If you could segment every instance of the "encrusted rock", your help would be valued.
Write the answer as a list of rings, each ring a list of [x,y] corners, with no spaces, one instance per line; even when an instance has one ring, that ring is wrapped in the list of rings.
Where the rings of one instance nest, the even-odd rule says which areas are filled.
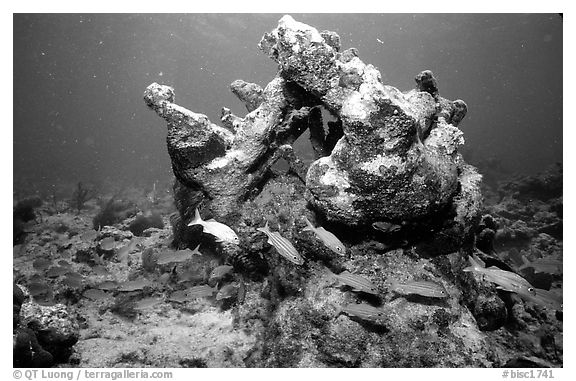
[[[364,64],[353,49],[340,54],[315,28],[296,21],[289,16],[284,16],[275,30],[264,35],[259,47],[280,64],[281,76],[297,83],[306,90],[319,97],[325,106],[342,121],[344,135],[335,146],[330,155],[319,159],[310,166],[306,180],[311,203],[330,220],[350,225],[360,224],[376,220],[408,220],[426,217],[446,207],[456,197],[475,197],[477,192],[459,193],[463,182],[459,172],[468,172],[457,150],[459,145],[463,144],[462,132],[450,123],[454,112],[450,109],[445,118],[437,119],[437,82],[430,71],[425,71],[417,76],[418,90],[404,94],[395,88],[381,83],[381,75],[373,66]],[[457,119],[462,117],[461,102],[459,106]],[[467,204],[479,204],[476,198]],[[424,133],[431,131],[423,142]],[[479,212],[475,209],[465,214]]]
[[[54,357],[55,362],[66,362],[71,353],[72,346],[78,341],[79,335],[79,326],[77,322],[69,313],[63,304],[57,304],[53,306],[42,306],[33,302],[27,302],[22,305],[21,314],[21,319],[22,325],[32,329],[36,334],[39,344]]]
[[[230,86],[231,90],[239,99],[245,103],[248,112],[252,111],[259,107],[263,100],[262,96],[263,90],[259,85],[241,80],[235,80]]]

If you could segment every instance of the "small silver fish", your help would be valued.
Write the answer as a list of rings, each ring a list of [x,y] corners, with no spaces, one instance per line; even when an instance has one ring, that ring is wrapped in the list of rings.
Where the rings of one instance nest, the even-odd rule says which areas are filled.
[[[228,226],[222,223],[216,221],[212,219],[206,221],[202,220],[197,208],[195,211],[195,216],[188,226],[197,225],[201,225],[203,228],[203,232],[210,234],[216,237],[218,242],[222,242],[223,241],[238,245],[240,241],[236,233]]]
[[[73,272],[66,275],[66,276],[62,282],[64,284],[69,287],[74,288],[79,288],[82,286],[82,282],[83,278],[82,275]]]
[[[227,284],[221,288],[218,292],[216,296],[216,300],[220,300],[227,299],[231,298],[237,295],[239,285],[238,284],[230,283],[231,284]]]
[[[428,281],[413,281],[405,283],[400,283],[394,280],[390,281],[390,289],[395,292],[406,295],[415,294],[426,297],[445,298],[449,296],[446,290],[442,284],[434,282]]]
[[[105,267],[101,265],[98,265],[94,267],[93,266],[92,270],[96,275],[101,276],[105,276],[110,274],[110,272]]]
[[[162,298],[156,297],[149,297],[140,300],[136,302],[134,308],[140,310],[141,310],[156,306],[158,304],[163,302]]]
[[[193,250],[188,249],[173,251],[167,251],[161,254],[158,259],[157,262],[158,265],[162,265],[170,263],[177,263],[184,262],[190,259],[195,255],[203,255],[199,251],[200,244]]]
[[[54,267],[50,267],[48,271],[46,272],[46,276],[50,278],[56,278],[65,275],[70,272],[72,272],[73,271],[69,268],[60,266],[52,266]]]
[[[349,304],[341,306],[337,314],[343,313],[347,315],[352,317],[356,317],[362,320],[368,321],[372,323],[380,324],[384,324],[385,315],[383,310],[377,308],[365,303],[359,304]]]
[[[177,290],[179,291],[174,291],[168,298],[169,301],[173,301],[179,303],[184,303],[188,301],[187,290]]]
[[[85,242],[90,242],[94,241],[97,237],[98,236],[98,232],[97,231],[93,229],[88,229],[90,230],[85,231],[80,237],[81,240]]]
[[[262,232],[268,236],[268,243],[275,247],[278,253],[293,263],[298,265],[302,265],[304,263],[304,259],[300,255],[294,247],[290,241],[280,235],[279,232],[272,232],[269,228],[267,221],[263,228],[259,228],[255,229]]]
[[[130,242],[118,250],[117,254],[116,254],[120,262],[126,262],[128,258],[128,256],[137,246],[140,241],[141,240],[137,238],[133,238]]]
[[[373,223],[372,222],[372,227],[375,229],[385,233],[394,233],[400,231],[402,227],[401,225],[395,224],[388,222],[381,221],[377,221]]]
[[[353,290],[375,295],[379,294],[377,287],[368,279],[359,275],[353,274],[347,271],[337,274],[332,273],[328,268],[327,270],[330,276],[340,284],[350,286]]]
[[[83,296],[91,300],[96,301],[104,299],[109,297],[109,294],[99,289],[89,289],[85,291],[84,290]]]
[[[115,237],[107,237],[100,241],[100,248],[105,251],[109,251],[115,249],[116,247],[116,242],[114,238]]]
[[[304,219],[307,225],[302,231],[310,231],[314,233],[324,244],[326,246],[335,253],[339,255],[346,255],[346,248],[340,240],[332,233],[328,231],[322,227],[314,227],[310,221],[304,215]]]
[[[30,294],[30,295],[34,297],[47,294],[50,290],[48,285],[46,283],[36,282],[31,282],[27,287]]]
[[[101,290],[103,290],[112,291],[117,289],[119,285],[116,281],[105,281],[95,286],[95,287]]]
[[[463,269],[466,272],[473,272],[479,275],[484,279],[493,283],[497,284],[497,288],[503,290],[520,294],[536,296],[536,292],[533,287],[528,281],[517,274],[512,272],[503,270],[493,266],[485,269],[485,263],[475,255],[470,255],[469,260],[470,266]]]
[[[52,265],[52,261],[45,258],[38,258],[33,261],[33,265],[32,263],[34,269],[42,271],[47,269]]]
[[[161,284],[167,284],[169,281],[172,275],[172,272],[165,272],[167,273],[163,273],[158,279],[158,282]]]
[[[139,279],[130,281],[127,281],[123,283],[119,286],[118,291],[127,292],[128,292],[145,289],[144,288],[151,285],[151,282],[146,279],[142,278]]]
[[[523,264],[517,269],[520,271],[527,268],[533,268],[536,274],[542,272],[552,274],[563,274],[563,264],[560,260],[552,258],[539,258],[535,260],[530,262],[523,254],[521,258],[522,258]]]
[[[210,274],[209,278],[209,282],[213,281],[217,281],[221,279],[233,270],[233,266],[227,265],[222,265],[215,268],[214,268]]]
[[[519,294],[520,297],[525,300],[542,306],[552,310],[557,310],[562,311],[563,307],[562,295],[557,294],[552,291],[542,289],[534,288],[535,294],[534,296],[532,293],[523,294]]]
[[[58,264],[63,267],[71,268],[73,266],[70,263],[65,260],[60,260],[59,259]]]
[[[186,294],[188,298],[194,299],[197,298],[207,297],[211,296],[218,291],[216,287],[211,287],[207,285],[198,285],[200,286],[195,286],[189,289]]]

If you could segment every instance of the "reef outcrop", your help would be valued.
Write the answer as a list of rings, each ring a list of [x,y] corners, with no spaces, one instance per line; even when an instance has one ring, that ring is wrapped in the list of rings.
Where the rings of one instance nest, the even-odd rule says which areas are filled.
[[[58,304],[51,306],[43,306],[31,300],[30,295],[25,295],[20,286],[13,284],[13,366],[18,367],[49,367],[55,364],[67,362],[79,337],[79,327],[77,322],[71,315],[63,304]]]
[[[462,133],[457,127],[466,114],[467,106],[462,100],[450,101],[440,96],[437,82],[431,71],[425,70],[415,77],[417,88],[405,93],[382,83],[379,71],[373,66],[362,62],[355,48],[340,52],[340,37],[334,32],[320,31],[285,15],[273,31],[264,35],[258,47],[279,64],[279,74],[264,88],[238,79],[230,87],[250,112],[243,118],[234,115],[225,107],[222,113],[222,127],[210,122],[205,115],[195,113],[175,104],[175,94],[171,87],[154,83],[146,89],[144,96],[147,105],[168,122],[168,149],[177,181],[175,198],[182,222],[190,220],[195,207],[199,206],[204,215],[232,222],[238,221],[240,204],[258,192],[272,165],[283,156],[290,164],[290,169],[306,183],[308,201],[326,221],[347,226],[365,226],[375,221],[387,221],[399,223],[439,220],[452,240],[451,248],[458,247],[471,233],[470,227],[478,223],[481,200],[479,185],[481,177],[474,168],[463,161],[457,149],[464,141]],[[307,169],[293,153],[291,145],[306,129],[310,129],[310,139],[317,158]],[[323,129],[322,108],[337,119],[328,123],[328,134]]]
[[[452,102],[438,96],[437,82],[429,70],[416,75],[418,89],[403,93],[391,86],[383,85],[379,71],[374,66],[363,63],[354,48],[341,52],[337,44],[325,41],[321,33],[307,25],[297,22],[289,16],[284,16],[274,31],[265,35],[260,44],[261,49],[278,62],[282,76],[317,96],[325,107],[341,121],[343,134],[330,154],[312,163],[307,173],[306,182],[311,195],[310,200],[329,220],[354,225],[376,220],[415,220],[432,215],[449,205],[456,195],[460,195],[474,206],[479,200],[472,195],[462,193],[463,176],[475,176],[474,170],[466,166],[457,150],[464,141],[462,132],[456,127],[466,113],[466,104],[460,100]]]

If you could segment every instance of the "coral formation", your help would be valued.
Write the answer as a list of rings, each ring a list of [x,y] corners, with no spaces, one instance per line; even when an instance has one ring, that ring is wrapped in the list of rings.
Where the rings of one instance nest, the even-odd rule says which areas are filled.
[[[456,148],[463,143],[462,132],[455,127],[465,115],[466,105],[461,101],[450,102],[438,96],[437,82],[430,71],[424,71],[415,78],[419,89],[405,94],[393,87],[382,84],[380,73],[371,65],[363,64],[354,48],[339,53],[339,46],[326,42],[318,31],[307,25],[297,22],[288,15],[280,20],[277,29],[265,35],[260,43],[260,48],[278,62],[282,77],[297,84],[320,99],[323,105],[341,121],[344,136],[338,140],[331,154],[312,163],[307,174],[306,182],[312,196],[310,200],[328,219],[352,225],[377,220],[416,220],[430,215],[446,207],[457,196],[464,197],[468,214],[479,202],[477,195],[460,192],[465,175],[474,176],[474,168],[466,168]]]
[[[72,196],[72,203],[77,211],[79,213],[87,202],[95,197],[95,189],[91,187],[88,187],[81,182],[78,182],[75,190]]]
[[[272,164],[282,156],[288,158],[294,172],[306,180],[308,200],[327,221],[350,225],[363,225],[377,221],[420,221],[435,218],[447,226],[446,220],[453,220],[445,234],[453,239],[449,251],[460,246],[477,222],[481,199],[479,187],[480,177],[473,167],[466,164],[457,150],[463,142],[462,133],[457,127],[466,113],[466,104],[460,100],[452,102],[439,96],[437,82],[429,70],[416,75],[417,89],[404,93],[393,87],[382,84],[380,73],[371,65],[363,64],[354,48],[340,52],[340,38],[333,32],[321,32],[286,15],[274,31],[265,34],[258,46],[279,64],[279,74],[262,90],[259,86],[238,80],[230,86],[250,112],[243,119],[234,115],[227,109],[223,109],[223,128],[211,123],[206,116],[192,112],[174,103],[174,89],[154,83],[147,88],[144,97],[147,104],[168,122],[168,148],[176,178],[175,197],[181,220],[190,221],[192,212],[199,204],[217,219],[237,222],[243,202],[261,187]],[[294,157],[290,144],[307,128],[319,159],[312,163],[305,174],[298,159]],[[325,137],[319,105],[327,110],[338,120],[329,124],[331,130]]]
[[[58,363],[63,363],[67,362],[72,352],[72,348],[79,338],[79,327],[75,319],[71,317],[64,305],[60,304],[52,306],[42,306],[32,301],[25,295],[20,287],[14,284],[13,299],[14,342],[13,347],[15,367],[48,367]]]
[[[241,118],[222,108],[222,127],[176,104],[172,87],[152,83],[144,93],[146,104],[168,122],[168,150],[176,180],[173,189],[176,214],[167,194],[153,189],[142,215],[137,213],[138,200],[116,194],[99,210],[77,207],[80,216],[62,209],[62,214],[38,207],[42,215],[25,243],[14,247],[13,325],[15,366],[50,366],[63,361],[84,367],[438,367],[557,366],[562,364],[562,234],[562,202],[558,172],[502,185],[500,199],[494,191],[489,199],[497,203],[481,206],[481,176],[457,152],[464,139],[459,127],[468,109],[464,101],[442,99],[434,73],[426,69],[415,77],[416,88],[404,93],[381,82],[378,70],[362,62],[356,49],[341,50],[340,38],[335,32],[318,31],[285,15],[274,30],[263,37],[259,47],[280,65],[278,73],[266,87],[237,79],[230,87],[249,112]],[[489,270],[531,283],[539,292],[523,295],[469,269],[471,254]],[[300,159],[291,144],[308,129],[313,163]]]

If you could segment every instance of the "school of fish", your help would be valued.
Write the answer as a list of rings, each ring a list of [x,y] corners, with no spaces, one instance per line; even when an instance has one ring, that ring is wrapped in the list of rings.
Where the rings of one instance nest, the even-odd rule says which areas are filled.
[[[535,288],[525,279],[516,273],[500,269],[494,266],[486,268],[484,262],[473,254],[469,259],[470,266],[463,269],[464,272],[471,272],[480,275],[482,279],[496,284],[498,289],[516,293],[525,300],[542,305],[548,308],[557,309],[562,309],[561,297],[549,291]],[[402,282],[392,279],[386,282],[389,291],[405,296],[416,295],[427,298],[444,299],[450,296],[443,284],[437,281],[417,280]],[[326,272],[332,284],[338,287],[348,287],[354,292],[378,296],[380,291],[367,277],[346,271],[336,274],[325,267]],[[279,255],[295,265],[303,265],[305,261],[303,257],[289,240],[281,235],[279,231],[272,231],[267,220],[264,227],[255,228],[267,236],[267,242],[277,251]],[[204,222],[196,208],[194,219],[187,226],[202,225],[203,232],[213,235],[218,242],[226,242],[238,245],[239,239],[235,232],[228,226],[213,219]],[[315,227],[306,216],[302,216],[306,226],[302,231],[309,231],[330,250],[341,257],[346,255],[346,246],[331,232],[321,226]],[[343,313],[350,316],[374,323],[382,323],[384,311],[365,302],[358,304],[347,304],[339,307],[338,314]],[[187,296],[196,295],[208,296],[217,292],[217,300],[226,299],[235,292],[237,286],[229,284],[218,291],[215,287],[206,286],[197,286],[190,291]],[[553,260],[538,260],[530,262],[523,257],[524,264],[519,269],[532,268],[537,272],[542,271],[557,273],[562,271],[561,262]],[[210,275],[210,283],[218,281],[231,271],[232,267],[227,265],[223,265],[214,269]],[[384,222],[375,222],[372,226],[377,230],[387,233],[394,233],[400,230],[402,226]]]

